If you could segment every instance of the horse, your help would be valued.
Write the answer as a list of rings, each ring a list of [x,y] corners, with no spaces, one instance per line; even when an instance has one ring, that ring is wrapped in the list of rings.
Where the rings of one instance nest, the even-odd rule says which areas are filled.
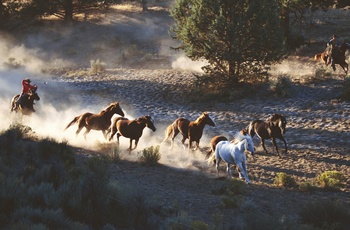
[[[194,121],[190,121],[184,118],[179,118],[175,120],[172,124],[168,126],[165,132],[165,138],[162,142],[162,143],[166,141],[170,136],[171,134],[171,147],[169,148],[172,148],[174,143],[174,138],[178,135],[179,131],[181,133],[183,137],[181,142],[182,142],[183,147],[186,148],[184,144],[187,138],[188,140],[189,138],[188,151],[189,153],[192,147],[192,142],[196,142],[196,147],[193,149],[196,150],[199,148],[200,137],[201,139],[205,125],[209,125],[215,127],[215,122],[210,118],[208,113],[204,111],[201,115],[201,116]]]
[[[142,136],[143,130],[146,126],[154,132],[156,131],[156,126],[155,128],[154,122],[150,115],[146,115],[148,116],[142,116],[138,118],[133,120],[129,120],[128,118],[120,117],[119,117],[113,121],[113,123],[111,127],[111,134],[109,140],[110,142],[112,139],[116,132],[117,134],[117,141],[119,145],[119,140],[120,136],[122,136],[130,139],[129,153],[137,147],[139,139]],[[135,140],[135,146],[133,149],[132,146],[132,140]]]
[[[334,71],[336,70],[335,65],[335,64],[339,64],[343,69],[346,75],[348,72],[348,65],[345,60],[345,53],[346,51],[350,46],[348,43],[344,42],[341,43],[340,47],[334,46],[334,47],[331,45],[328,47],[326,49],[323,53],[317,54],[314,56],[314,60],[317,60],[315,61],[321,60],[327,67],[330,63],[330,55],[333,60],[333,61],[331,65]]]
[[[248,177],[246,162],[246,156],[245,152],[247,151],[254,155],[255,151],[254,144],[251,137],[247,133],[243,136],[240,132],[236,138],[237,140],[235,144],[229,141],[225,140],[218,142],[216,146],[215,151],[212,157],[214,161],[216,165],[217,172],[219,175],[219,165],[222,159],[227,163],[227,172],[231,180],[232,177],[231,164],[235,164],[238,168],[239,176],[240,178],[244,178],[247,184],[251,183]]]
[[[111,119],[114,114],[118,114],[124,117],[124,113],[118,102],[113,102],[115,103],[112,103],[98,114],[94,114],[89,112],[87,112],[75,117],[66,127],[65,130],[69,128],[72,124],[78,123],[78,128],[76,132],[76,137],[80,132],[84,126],[86,130],[84,134],[84,138],[86,139],[87,134],[92,130],[101,130],[106,140],[107,138],[107,131],[111,124]]]
[[[339,46],[341,47],[333,47],[332,49],[331,56],[333,60],[331,65],[334,71],[336,70],[335,65],[336,64],[340,65],[346,74],[348,73],[348,65],[345,60],[345,53],[349,46],[346,42],[341,42],[343,43]]]
[[[216,145],[221,141],[228,141],[228,140],[225,136],[219,135],[220,136],[215,136],[211,139],[210,144],[210,148],[208,152],[207,153],[205,158],[208,159],[213,152],[215,152]]]
[[[221,141],[228,141],[228,138],[224,137],[226,136],[218,135],[213,137],[210,142],[210,148],[205,157],[205,159],[207,159],[209,158],[211,154],[215,152],[216,145]],[[244,136],[248,134],[248,132],[244,129],[243,128],[240,132],[240,134]],[[233,143],[236,143],[237,141],[238,140],[234,139],[230,141]],[[214,162],[215,164],[215,159]]]
[[[328,65],[327,61],[328,57],[326,52],[324,50],[324,52],[317,54],[315,54],[314,59],[316,61],[320,61],[318,60],[323,61],[321,62],[327,66]]]
[[[16,106],[15,105],[16,101],[19,99],[20,95],[18,94],[14,96],[11,100],[11,112],[15,111],[16,113],[19,112],[21,112],[23,116],[24,115],[30,116],[34,111],[35,113],[34,106],[35,102],[33,101],[39,101],[40,99],[35,89],[34,89],[29,92],[28,98],[24,98],[21,104],[15,109]]]
[[[250,123],[247,127],[246,129],[249,135],[253,138],[256,133],[260,140],[261,144],[266,153],[268,153],[268,152],[265,146],[264,141],[266,139],[271,139],[279,157],[281,157],[280,156],[277,145],[276,144],[276,137],[284,142],[286,154],[287,152],[287,144],[285,139],[282,134],[285,134],[287,121],[286,120],[286,119],[283,115],[279,114],[273,114],[272,116],[265,121],[261,120],[255,120],[251,122]]]

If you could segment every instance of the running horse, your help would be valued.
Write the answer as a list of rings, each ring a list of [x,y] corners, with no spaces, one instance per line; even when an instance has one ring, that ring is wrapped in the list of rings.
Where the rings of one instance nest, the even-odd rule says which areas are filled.
[[[35,89],[32,89],[29,93],[28,97],[23,99],[23,101],[15,110],[15,104],[18,99],[19,99],[20,95],[18,94],[14,96],[11,100],[11,112],[15,111],[16,112],[21,112],[23,116],[24,115],[30,116],[34,111],[35,113],[34,106],[35,102],[33,101],[39,101],[40,99]]]
[[[331,53],[331,58],[332,56],[333,61],[331,65],[334,71],[336,70],[335,64],[337,64],[341,66],[345,73],[346,75],[348,72],[348,65],[345,60],[345,53],[348,48],[350,48],[350,46],[348,43],[344,42],[343,41],[340,47],[332,47],[334,46],[327,47],[325,51],[314,56],[314,60],[318,61],[319,59],[324,64],[327,66],[330,64],[328,58],[329,60],[327,53]]]
[[[340,47],[333,47],[332,50],[331,56],[333,60],[332,64],[331,64],[334,71],[336,70],[335,65],[336,64],[340,65],[346,74],[348,73],[348,65],[345,60],[345,54],[346,50],[350,47],[350,45],[343,41]]]
[[[119,140],[120,136],[122,136],[130,139],[130,145],[128,149],[129,153],[137,147],[139,140],[142,135],[144,128],[147,127],[153,131],[154,133],[156,130],[156,126],[155,128],[154,122],[150,115],[146,115],[148,116],[142,116],[138,118],[133,120],[129,120],[128,118],[120,117],[119,117],[113,121],[113,123],[111,127],[111,134],[109,140],[110,141],[111,141],[113,137],[117,132],[117,142],[119,145]],[[132,141],[135,140],[135,145],[133,149],[132,147]]]
[[[284,116],[280,114],[273,114],[272,116],[265,121],[261,120],[255,120],[251,122],[250,123],[246,129],[248,133],[252,138],[256,133],[259,138],[260,138],[261,144],[266,153],[268,153],[268,152],[265,146],[264,141],[266,139],[271,139],[279,157],[281,157],[280,156],[277,145],[276,144],[276,138],[277,138],[283,141],[285,146],[285,151],[287,154],[287,144],[285,139],[282,134],[285,134],[287,121],[286,120]]]
[[[85,126],[86,130],[84,134],[84,138],[86,139],[87,134],[92,130],[101,130],[105,138],[107,139],[107,131],[111,124],[111,119],[114,114],[118,114],[124,117],[124,113],[118,102],[113,102],[115,103],[112,103],[98,114],[94,114],[89,112],[87,112],[75,117],[66,127],[65,130],[69,128],[72,124],[78,123],[78,128],[76,132],[76,137],[80,132]]]
[[[244,178],[247,184],[251,183],[248,177],[248,173],[247,169],[246,162],[247,157],[245,152],[249,152],[254,156],[255,152],[254,144],[250,135],[245,132],[241,132],[236,135],[235,141],[231,141],[223,140],[216,144],[215,151],[211,158],[207,161],[213,161],[216,165],[217,172],[219,175],[219,165],[222,159],[227,163],[227,172],[229,175],[230,179],[232,178],[231,163],[237,166],[240,178]]]
[[[171,147],[169,148],[172,148],[174,143],[174,138],[180,133],[181,133],[183,137],[181,142],[182,142],[183,147],[186,148],[184,144],[187,138],[188,140],[189,138],[188,151],[189,153],[192,147],[192,142],[196,142],[196,147],[193,149],[195,150],[200,147],[199,146],[200,139],[202,136],[205,125],[209,125],[215,127],[215,124],[213,120],[212,120],[207,112],[203,112],[201,116],[194,121],[190,121],[184,118],[179,118],[175,120],[172,124],[168,126],[165,132],[165,139],[161,143],[165,142],[171,135]]]

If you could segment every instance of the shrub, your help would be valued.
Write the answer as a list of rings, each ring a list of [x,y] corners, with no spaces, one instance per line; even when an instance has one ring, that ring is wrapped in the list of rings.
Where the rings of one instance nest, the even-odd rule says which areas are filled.
[[[306,192],[308,192],[313,191],[317,189],[317,187],[313,185],[309,182],[302,182],[304,183],[300,183],[299,186],[299,191]]]
[[[324,200],[322,201],[318,201],[310,202],[306,203],[304,207],[301,209],[299,214],[301,218],[301,222],[305,224],[309,224],[316,227],[323,229],[331,230],[335,230],[348,229],[350,222],[350,213],[348,209],[343,205],[342,205],[341,201]]]
[[[141,162],[141,164],[148,166],[153,166],[157,165],[159,160],[160,160],[161,156],[160,152],[159,151],[160,146],[158,145],[156,146],[152,146],[148,148],[143,149],[139,154],[141,154],[141,157],[140,155],[139,159]]]
[[[191,226],[190,229],[193,230],[191,229],[196,230],[205,230],[209,229],[209,225],[204,222],[199,220],[196,220],[191,222]]]
[[[96,61],[92,60],[90,62],[90,66],[91,66],[90,70],[90,74],[97,74],[102,73],[106,71],[106,63],[103,62],[98,59]]]
[[[327,190],[332,191],[336,191],[340,189],[343,185],[343,183],[345,180],[345,176],[341,173],[338,171],[326,171],[318,176],[316,179],[320,186],[321,187]]]
[[[287,75],[280,75],[282,76],[278,76],[276,80],[271,82],[270,85],[270,89],[272,93],[275,97],[289,97],[292,93],[292,83],[290,79]]]
[[[346,78],[343,84],[342,93],[342,98],[346,100],[350,100],[350,78]]]
[[[295,182],[294,178],[293,178],[289,175],[283,172],[278,172],[276,176],[274,182],[274,184],[278,186],[283,187],[289,188],[294,187],[296,186],[296,182]]]

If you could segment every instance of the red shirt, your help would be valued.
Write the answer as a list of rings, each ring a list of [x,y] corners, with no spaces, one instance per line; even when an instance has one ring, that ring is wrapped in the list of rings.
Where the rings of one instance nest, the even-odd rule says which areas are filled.
[[[37,87],[35,84],[34,86],[29,83],[25,80],[22,80],[22,93],[27,94],[28,94],[30,90],[35,89],[37,89]]]

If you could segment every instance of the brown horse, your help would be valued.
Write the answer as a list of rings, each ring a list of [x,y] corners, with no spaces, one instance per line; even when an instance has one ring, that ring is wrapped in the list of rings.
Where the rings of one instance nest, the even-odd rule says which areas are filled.
[[[207,159],[209,158],[211,154],[215,152],[215,148],[217,144],[221,141],[225,141],[229,140],[224,136],[220,135],[219,136],[215,136],[211,139],[210,144],[210,149],[207,153],[205,158]]]
[[[329,56],[330,54],[333,60],[331,64],[332,67],[335,72],[336,69],[335,64],[337,64],[341,66],[346,74],[348,73],[348,65],[345,60],[345,53],[348,48],[350,48],[350,46],[348,43],[344,42],[343,41],[340,47],[333,47],[332,45],[326,48],[326,49],[323,53],[317,54],[314,56],[314,60],[319,61],[317,60],[321,60],[327,67],[330,63],[330,58]]]
[[[204,127],[207,124],[211,126],[215,127],[215,124],[213,120],[209,117],[208,113],[204,112],[201,116],[194,121],[190,121],[184,118],[179,118],[175,120],[172,124],[168,126],[165,132],[165,138],[162,143],[166,141],[170,136],[171,134],[171,147],[169,148],[172,148],[174,143],[174,138],[178,135],[179,131],[181,133],[183,137],[181,142],[185,149],[184,141],[185,142],[189,138],[188,151],[190,151],[192,146],[192,142],[196,142],[196,147],[193,149],[195,150],[200,147],[199,146],[200,139],[202,136]]]
[[[324,53],[317,54],[314,56],[314,60],[316,61],[320,61],[318,60],[322,61],[323,64],[328,65],[327,62],[328,57],[326,53],[327,52],[322,52]]]
[[[119,117],[113,121],[113,123],[111,127],[111,134],[109,140],[113,140],[112,139],[116,132],[117,134],[117,141],[119,145],[119,137],[122,136],[130,139],[129,153],[137,147],[139,139],[142,136],[143,130],[146,127],[150,128],[154,133],[156,130],[153,119],[149,116],[142,116],[134,120],[130,120],[126,118],[120,117]],[[133,149],[132,146],[132,140],[135,140],[135,146]]]
[[[15,105],[16,101],[19,99],[20,95],[18,94],[14,96],[11,100],[11,112],[15,111],[16,112],[20,112],[23,114],[21,115],[26,115],[30,116],[34,111],[35,113],[34,106],[35,102],[33,101],[39,101],[40,99],[40,98],[37,93],[34,89],[30,91],[29,94],[28,98],[24,98],[22,103],[15,109],[16,106]]]
[[[250,123],[246,129],[249,135],[252,137],[256,134],[260,138],[261,144],[266,153],[268,153],[268,152],[265,146],[264,141],[266,139],[271,139],[279,157],[280,157],[276,143],[276,137],[284,142],[286,154],[287,152],[287,145],[286,141],[283,136],[284,133],[285,135],[286,126],[287,122],[284,116],[279,114],[274,114],[269,118],[265,121],[261,120],[255,120],[251,122]]]
[[[99,114],[95,114],[88,112],[85,113],[75,117],[66,127],[65,130],[75,123],[78,123],[78,128],[76,132],[77,136],[84,126],[86,130],[84,134],[84,138],[86,139],[86,135],[92,130],[101,130],[105,138],[107,139],[107,135],[106,131],[107,131],[111,124],[111,119],[114,114],[118,114],[124,117],[124,113],[120,106],[118,102],[114,102],[109,105],[106,109],[102,110]]]
[[[346,74],[348,73],[348,65],[345,60],[345,53],[349,46],[346,42],[343,42],[340,47],[336,47],[332,48],[332,51],[331,56],[333,60],[331,64],[334,71],[336,70],[335,65],[336,64],[340,65]]]

